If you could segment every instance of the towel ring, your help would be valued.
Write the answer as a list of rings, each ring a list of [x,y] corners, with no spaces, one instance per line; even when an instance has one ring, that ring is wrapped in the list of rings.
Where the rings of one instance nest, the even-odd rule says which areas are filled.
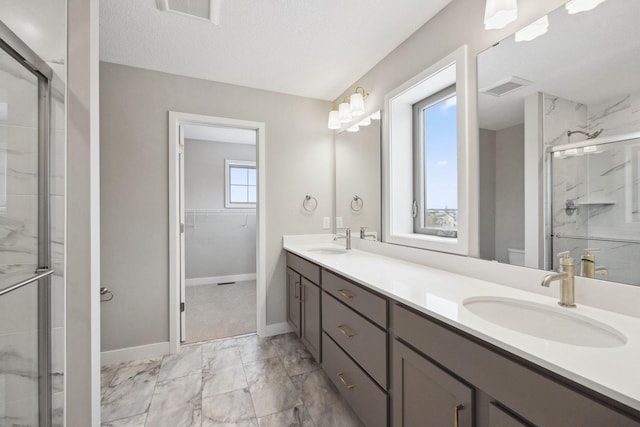
[[[358,212],[359,211],[363,208],[363,203],[364,205],[362,198],[361,199],[358,195],[354,195],[352,200],[351,203],[351,208],[354,212]]]
[[[113,300],[114,296],[112,292],[105,287],[101,287],[100,290],[100,302],[107,302]],[[104,297],[105,299],[102,298]]]
[[[318,203],[316,198],[312,196],[308,195],[306,195],[303,201],[302,205],[304,210],[308,212],[313,212],[316,210]]]

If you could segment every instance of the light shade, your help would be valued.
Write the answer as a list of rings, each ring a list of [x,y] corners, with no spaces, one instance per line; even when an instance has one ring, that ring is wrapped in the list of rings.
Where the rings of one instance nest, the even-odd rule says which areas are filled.
[[[572,0],[566,3],[565,7],[569,14],[574,14],[591,10],[598,6],[606,0]]]
[[[329,112],[328,124],[328,128],[333,130],[340,129],[341,125],[338,112],[337,110],[333,110]]]
[[[362,120],[357,124],[360,126],[369,126],[371,123],[371,117],[369,116]]]
[[[338,110],[339,118],[340,122],[344,123],[352,121],[352,117],[349,104],[350,103],[344,102],[340,104],[339,105]]]
[[[547,15],[536,21],[519,31],[515,33],[515,42],[527,41],[531,41],[540,36],[544,34],[548,31],[549,24],[549,20]]]
[[[359,130],[359,125],[355,124],[357,125],[350,126],[352,127],[347,128],[347,132],[358,132]]]
[[[371,119],[374,120],[380,120],[381,116],[381,114],[380,110],[378,110],[371,115]]]
[[[365,112],[364,103],[364,99],[362,94],[358,92],[351,94],[350,99],[351,115],[355,117],[362,116]]]
[[[487,0],[486,4],[484,22],[486,31],[487,30],[504,28],[508,24],[514,21],[517,17],[517,0]]]

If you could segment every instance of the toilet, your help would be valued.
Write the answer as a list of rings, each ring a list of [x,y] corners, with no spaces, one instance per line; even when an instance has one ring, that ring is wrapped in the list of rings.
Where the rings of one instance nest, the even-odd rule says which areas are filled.
[[[509,264],[521,266],[524,266],[525,258],[525,253],[523,249],[508,248],[508,260]]]

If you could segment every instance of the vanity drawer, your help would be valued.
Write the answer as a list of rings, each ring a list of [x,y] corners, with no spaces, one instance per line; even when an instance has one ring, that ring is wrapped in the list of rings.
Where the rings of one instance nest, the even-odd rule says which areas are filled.
[[[501,350],[495,351],[481,344],[479,339],[452,330],[438,322],[429,320],[421,315],[394,303],[392,310],[392,327],[396,336],[409,344],[451,372],[494,398],[524,419],[536,425],[547,426],[640,426],[638,422],[607,406],[594,395],[583,392],[557,380],[557,376]]]
[[[325,332],[323,336],[323,368],[334,384],[345,399],[367,427],[387,427],[388,409],[387,394],[377,386],[375,382],[335,344]]]
[[[350,282],[326,270],[322,270],[322,288],[342,302],[376,323],[383,328],[387,328],[387,301],[357,285]]]
[[[287,266],[300,274],[312,282],[319,285],[320,283],[320,267],[298,256],[291,253],[287,252]]]
[[[372,377],[385,389],[387,389],[387,334],[374,324],[349,308],[328,294],[323,292],[322,299],[322,322],[323,330],[329,335]]]

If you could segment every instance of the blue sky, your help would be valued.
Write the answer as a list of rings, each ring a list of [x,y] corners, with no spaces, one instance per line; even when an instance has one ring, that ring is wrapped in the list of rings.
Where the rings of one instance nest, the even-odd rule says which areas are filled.
[[[446,207],[452,209],[457,209],[457,147],[456,124],[456,97],[454,96],[425,110],[426,131],[425,135],[426,143],[425,155],[426,209],[442,209]]]

